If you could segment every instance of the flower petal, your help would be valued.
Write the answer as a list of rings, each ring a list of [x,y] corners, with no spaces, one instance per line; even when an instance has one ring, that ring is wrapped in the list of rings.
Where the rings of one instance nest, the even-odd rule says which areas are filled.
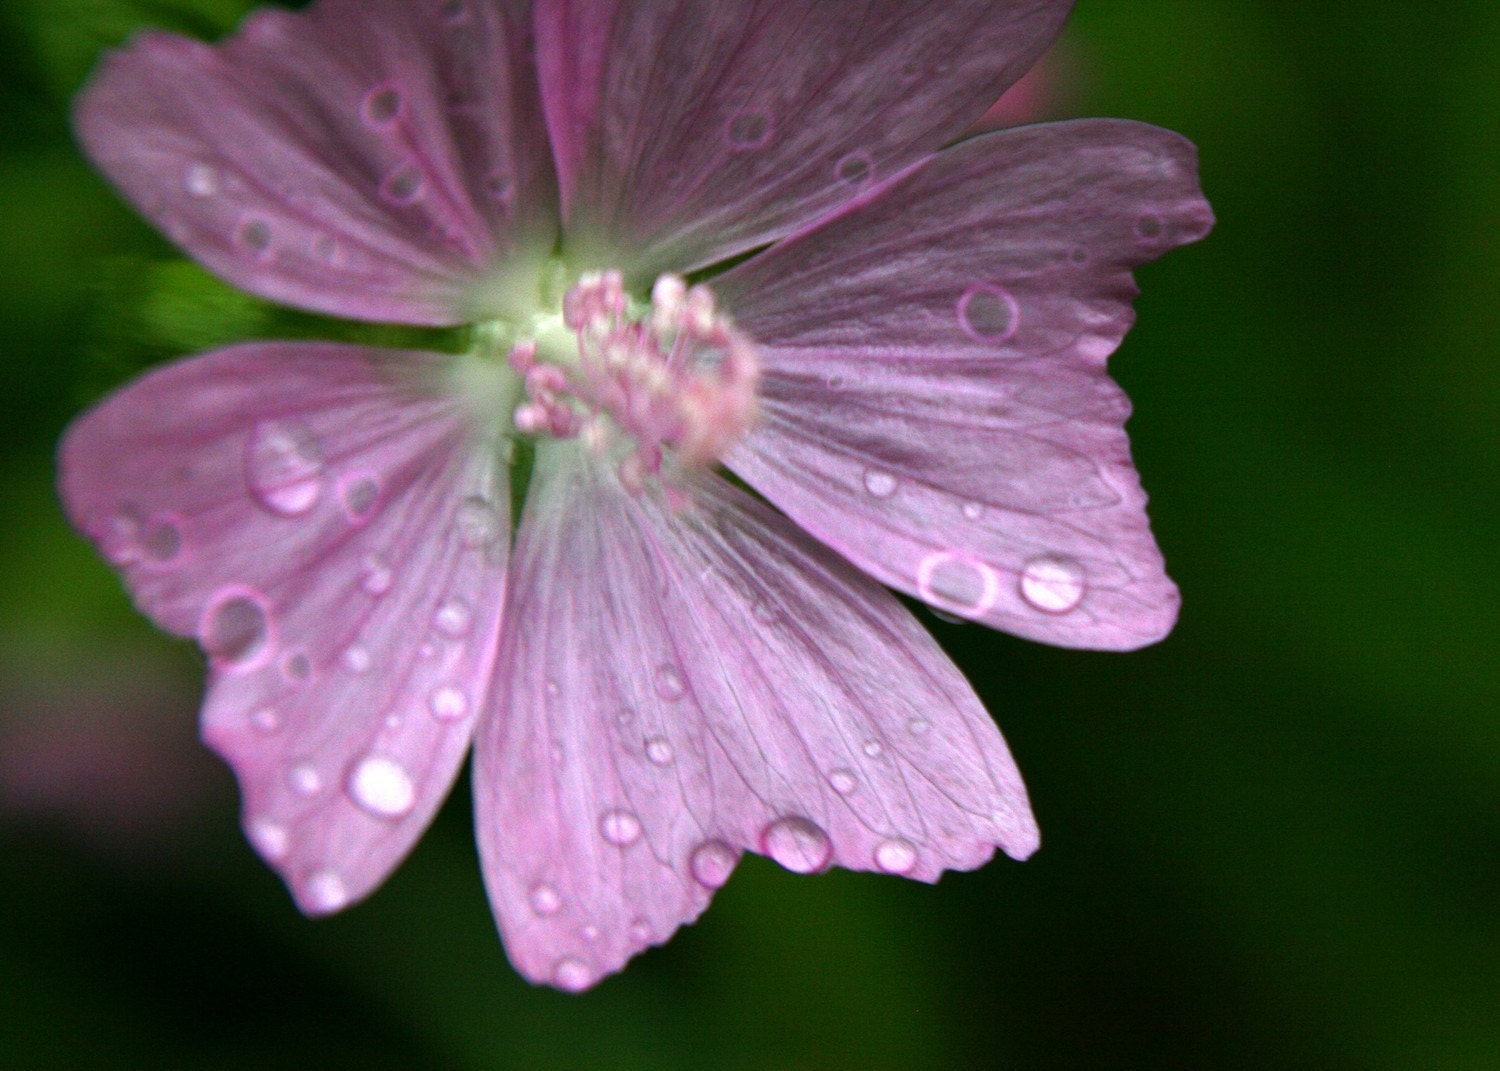
[[[477,824],[487,887],[510,957],[525,976],[570,990],[585,988],[699,914],[745,850],[757,851],[800,873],[837,865],[935,880],[944,869],[979,867],[998,845],[1020,859],[1036,849],[1037,834],[1020,777],[998,731],[954,666],[897,601],[766,507],[717,477],[703,476],[686,513],[622,490],[617,479],[570,443],[540,451],[519,540],[492,716],[483,719],[474,745]]]
[[[582,258],[626,266],[637,280],[700,268],[772,241],[859,195],[959,134],[1022,75],[1058,33],[1072,0],[936,0],[917,7],[874,0],[828,4],[792,4],[769,0],[705,3],[698,0],[544,0],[536,8],[542,93],[559,172],[570,247]]]
[[[249,17],[235,35],[216,47],[161,32],[144,32],[107,58],[77,102],[75,129],[92,159],[145,215],[195,258],[237,286],[271,299],[326,313],[364,319],[438,325],[461,322],[503,300],[497,274],[502,261],[548,253],[555,238],[555,186],[534,80],[525,4],[487,0],[456,4],[433,0],[321,0],[302,13],[265,9]]]
[[[1132,322],[1132,268],[1207,233],[1213,217],[1197,186],[1195,150],[1181,137],[1140,123],[1090,120],[1002,131],[948,149],[867,202],[774,247],[716,280],[714,288],[742,328],[763,345],[762,422],[727,459],[733,468],[796,521],[881,581],[948,611],[1027,637],[1068,646],[1127,649],[1155,641],[1171,630],[1179,599],[1151,535],[1123,427],[1130,405],[1103,367]]]
[[[504,592],[510,504],[503,469],[456,404],[431,386],[452,360],[437,355],[322,344],[270,344],[228,349],[156,370],[76,421],[61,447],[61,493],[71,518],[121,571],[140,608],[169,632],[196,637],[209,656],[211,679],[203,714],[203,736],[233,768],[241,784],[246,831],[259,851],[284,877],[304,912],[335,911],[374,889],[410,849],[449,790],[471,737],[472,714],[486,701]]]

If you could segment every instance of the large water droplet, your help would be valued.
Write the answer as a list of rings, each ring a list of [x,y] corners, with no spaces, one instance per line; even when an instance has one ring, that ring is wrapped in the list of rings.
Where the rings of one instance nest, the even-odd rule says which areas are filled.
[[[358,526],[363,525],[371,519],[379,502],[381,488],[377,479],[369,473],[359,472],[343,476],[338,482],[338,500],[343,512],[350,523]]]
[[[460,599],[454,598],[444,602],[437,610],[434,619],[434,625],[441,634],[453,639],[459,639],[467,635],[471,624],[471,613],[467,604]]]
[[[361,116],[366,124],[376,128],[388,127],[397,119],[401,112],[403,103],[400,93],[395,87],[386,85],[374,88],[365,97],[361,106]]]
[[[449,722],[460,720],[468,714],[469,702],[463,690],[453,685],[444,685],[433,691],[429,698],[429,710],[438,721]]]
[[[561,908],[563,903],[561,895],[553,886],[545,882],[540,882],[531,889],[528,899],[532,910],[538,917],[549,917],[555,915]]]
[[[649,761],[653,764],[660,767],[671,765],[675,758],[675,751],[670,742],[664,737],[657,736],[647,740],[645,746],[645,752]]]
[[[556,963],[553,973],[553,982],[558,988],[571,993],[581,992],[594,983],[594,977],[591,968],[582,960],[576,957],[565,957]]]
[[[304,797],[311,797],[321,791],[323,786],[323,779],[315,767],[307,763],[301,763],[291,767],[288,773],[288,782],[294,793]]]
[[[1000,593],[999,574],[987,564],[950,551],[942,551],[927,555],[918,566],[916,577],[919,597],[941,608],[966,617],[982,616],[997,603]]]
[[[1029,561],[1021,574],[1019,585],[1021,595],[1028,604],[1040,611],[1055,614],[1066,613],[1076,608],[1082,600],[1086,589],[1085,571],[1079,563],[1069,558],[1058,556],[1042,556]]]
[[[761,836],[761,845],[763,853],[788,870],[800,874],[814,873],[826,867],[832,856],[832,844],[827,832],[804,816],[789,816],[777,820],[766,827]]]
[[[282,516],[300,516],[311,510],[321,495],[323,466],[321,447],[312,432],[302,425],[275,420],[267,420],[254,425],[245,456],[245,471],[247,482],[256,499],[268,510]]]
[[[686,691],[684,682],[678,669],[670,664],[663,664],[656,669],[655,676],[656,692],[663,700],[674,701],[682,698]]]
[[[718,889],[727,882],[738,860],[738,853],[723,841],[709,840],[699,845],[691,854],[689,862],[690,870],[695,880],[706,888]]]
[[[268,608],[259,594],[243,588],[228,588],[217,594],[206,609],[199,627],[199,641],[217,668],[245,672],[258,668],[269,659],[272,647],[271,620]]]
[[[372,815],[383,818],[400,818],[412,810],[416,798],[415,787],[410,776],[402,765],[393,759],[372,754],[361,760],[352,771],[348,786],[349,794],[356,804]]]
[[[498,510],[493,503],[480,496],[470,496],[462,502],[455,516],[455,530],[461,544],[469,548],[481,548],[494,544],[500,536],[500,524]]]
[[[902,838],[890,838],[881,841],[874,850],[874,861],[877,868],[886,873],[899,875],[908,873],[915,867],[918,855],[915,847],[908,841]]]
[[[725,125],[725,138],[732,147],[739,150],[755,149],[763,146],[769,138],[771,127],[770,120],[766,113],[758,109],[752,109],[734,113],[728,119]]]
[[[895,476],[882,470],[870,469],[863,474],[863,483],[867,492],[875,498],[883,499],[891,497],[895,492],[898,486],[898,481]]]
[[[290,839],[287,830],[277,822],[264,818],[256,818],[248,824],[247,833],[252,843],[264,858],[272,862],[280,861],[287,856],[290,846]]]
[[[309,877],[304,888],[304,900],[309,910],[315,913],[330,913],[340,910],[348,905],[350,898],[343,880],[338,874],[330,870],[319,870]]]
[[[827,774],[830,785],[841,795],[848,795],[854,792],[858,785],[857,777],[852,771],[846,768],[835,768]]]
[[[600,834],[606,841],[617,846],[626,847],[636,842],[642,834],[642,826],[637,816],[627,810],[614,809],[605,812],[601,817],[599,823]]]
[[[1015,299],[1005,290],[997,286],[983,285],[966,290],[957,303],[957,313],[960,327],[976,341],[991,343],[1006,341],[1014,335],[1019,325],[1020,311]]]

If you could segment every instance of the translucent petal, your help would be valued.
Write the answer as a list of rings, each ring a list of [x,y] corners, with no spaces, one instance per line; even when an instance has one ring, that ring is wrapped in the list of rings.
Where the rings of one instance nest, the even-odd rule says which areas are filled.
[[[519,541],[492,716],[483,719],[474,745],[477,823],[487,886],[510,957],[525,976],[566,989],[585,988],[699,914],[745,850],[760,852],[801,873],[836,865],[935,880],[944,869],[977,867],[1000,846],[1019,859],[1034,850],[1038,838],[1021,781],[999,732],[955,667],[895,599],[763,505],[714,476],[702,478],[685,513],[623,491],[614,475],[565,443],[539,452]]]
[[[452,360],[437,355],[329,345],[270,344],[224,350],[157,370],[107,400],[73,424],[61,447],[61,494],[73,521],[121,571],[139,607],[163,628],[198,640],[208,654],[211,679],[203,713],[203,736],[232,766],[241,784],[245,830],[309,914],[333,911],[371,892],[409,851],[449,789],[470,742],[473,716],[487,699],[504,591],[509,501],[503,468],[457,404],[438,388]]]
[[[570,247],[582,258],[627,265],[638,279],[705,266],[771,241],[861,194],[959,134],[1023,74],[1059,31],[1072,0],[936,0],[913,6],[870,0],[832,4],[794,4],[770,0],[640,0],[551,0],[538,5],[537,27],[544,105],[558,163]]]
[[[162,33],[144,32],[106,59],[76,103],[75,129],[92,159],[142,212],[191,255],[235,285],[268,298],[330,314],[385,321],[446,325],[503,311],[502,264],[514,291],[529,268],[515,259],[548,252],[555,237],[555,188],[530,55],[530,30],[524,4],[482,0],[322,0],[301,13],[268,8],[250,16],[235,35],[216,47]]]
[[[1132,122],[1092,120],[1008,130],[946,150],[864,203],[771,248],[714,281],[715,290],[742,328],[763,345],[762,422],[728,457],[733,468],[800,524],[878,579],[944,610],[1031,638],[1069,646],[1126,649],[1160,639],[1174,623],[1179,600],[1147,525],[1145,502],[1122,428],[1131,407],[1103,366],[1132,322],[1132,268],[1207,233],[1213,218],[1197,186],[1195,150],[1178,135]]]

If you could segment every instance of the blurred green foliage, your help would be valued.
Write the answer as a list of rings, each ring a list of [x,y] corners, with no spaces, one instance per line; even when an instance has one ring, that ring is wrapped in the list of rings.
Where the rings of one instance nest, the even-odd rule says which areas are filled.
[[[804,880],[749,859],[703,921],[581,999],[525,987],[507,967],[483,901],[462,788],[411,860],[372,901],[331,922],[306,923],[238,836],[231,780],[192,743],[196,657],[134,616],[115,578],[67,528],[51,495],[51,449],[71,413],[152,362],[237,338],[337,334],[345,329],[235,294],[184,262],[113,196],[68,143],[66,104],[101,50],[146,23],[214,37],[248,8],[238,0],[8,0],[0,15],[0,230],[0,342],[5,380],[0,396],[0,725],[64,731],[85,707],[115,711],[124,663],[160,698],[130,722],[158,776],[207,769],[190,809],[120,842],[99,837],[96,808],[130,810],[144,793],[27,808],[0,796],[0,1063],[21,1068],[603,1068],[1234,1067],[1491,1069],[1500,1065],[1500,569],[1493,507],[1500,485],[1499,285],[1500,8],[1461,0],[1312,5],[1286,0],[1081,0],[1067,36],[1079,82],[1067,95],[1077,114],[1118,114],[1160,123],[1193,137],[1220,224],[1209,240],[1141,271],[1140,322],[1112,364],[1137,405],[1131,429],[1159,537],[1186,598],[1181,626],[1163,646],[1124,657],[1048,649],[970,627],[931,622],[999,719],[1027,774],[1047,842],[1034,860],[947,878],[935,889],[845,872]]]

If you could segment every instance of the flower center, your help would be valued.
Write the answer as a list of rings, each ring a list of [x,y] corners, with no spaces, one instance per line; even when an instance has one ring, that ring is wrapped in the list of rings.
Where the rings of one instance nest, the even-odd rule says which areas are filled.
[[[687,287],[680,277],[665,274],[656,281],[648,307],[632,311],[619,271],[585,274],[563,297],[561,321],[514,344],[508,362],[523,378],[524,398],[513,414],[518,433],[559,438],[578,438],[592,450],[617,462],[619,476],[626,488],[638,494],[653,479],[669,483],[678,472],[711,466],[754,421],[759,365],[754,343],[735,329],[706,286]]]

